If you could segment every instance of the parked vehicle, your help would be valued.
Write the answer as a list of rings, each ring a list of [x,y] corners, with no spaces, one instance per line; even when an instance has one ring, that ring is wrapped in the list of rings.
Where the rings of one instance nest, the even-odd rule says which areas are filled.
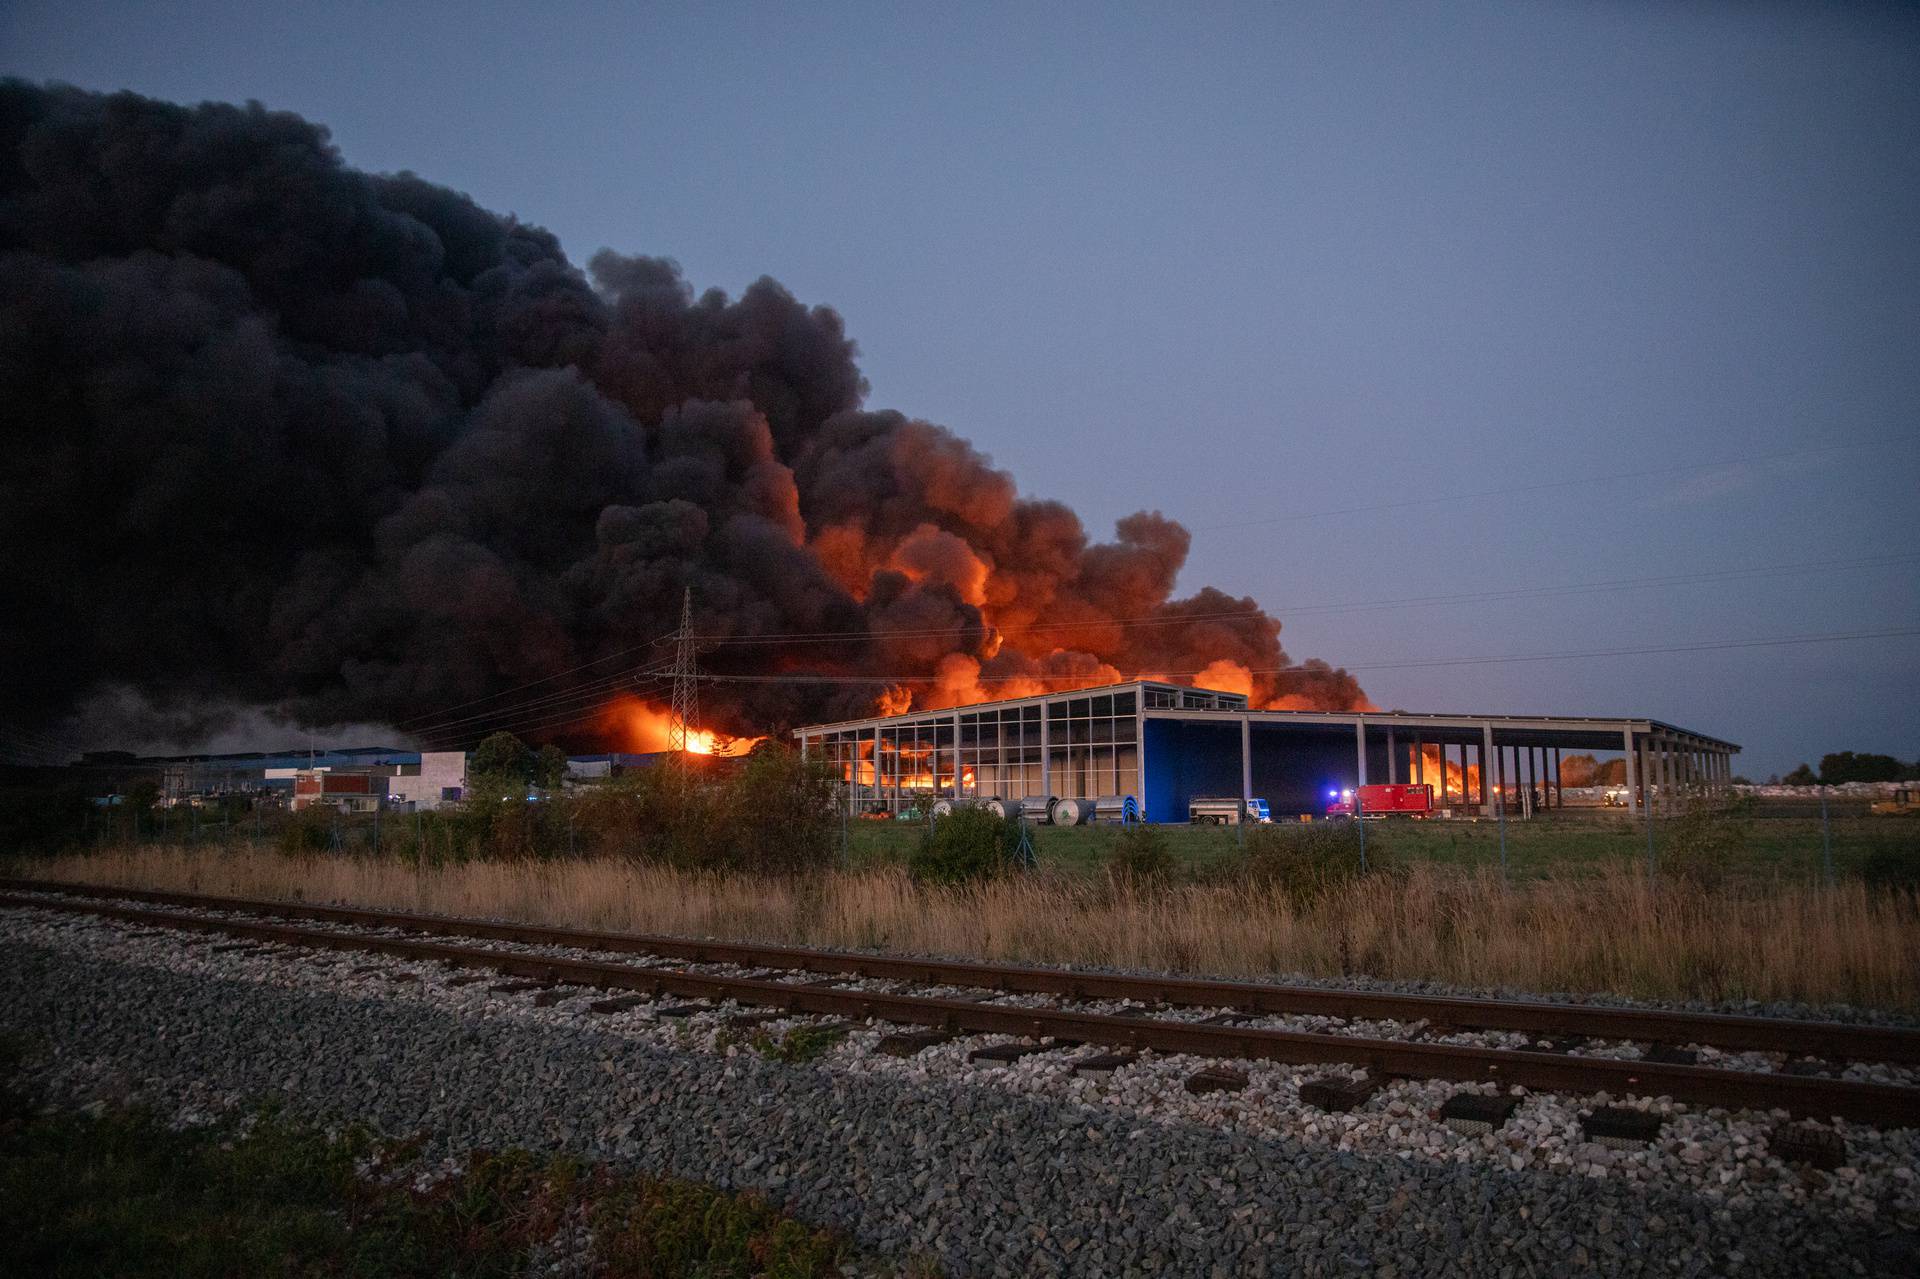
[[[1268,804],[1263,798],[1242,799],[1238,797],[1196,797],[1189,802],[1189,820],[1194,824],[1212,824],[1217,825],[1238,824],[1244,820],[1251,823],[1271,822]]]
[[[1920,798],[1914,789],[1903,787],[1895,791],[1892,799],[1871,803],[1870,812],[1875,815],[1920,815]]]
[[[1383,819],[1390,816],[1424,817],[1433,811],[1433,786],[1424,784],[1373,784],[1360,787],[1358,796],[1360,813],[1363,819]],[[1355,791],[1351,788],[1329,792],[1332,798],[1325,811],[1329,818],[1353,816],[1355,807]]]

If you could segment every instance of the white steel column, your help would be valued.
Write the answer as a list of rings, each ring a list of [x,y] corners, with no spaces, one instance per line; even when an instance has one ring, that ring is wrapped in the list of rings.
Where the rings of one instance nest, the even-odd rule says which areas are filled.
[[[1399,784],[1396,743],[1396,737],[1394,727],[1390,724],[1387,730],[1387,744],[1388,784]]]
[[[1357,786],[1365,786],[1367,782],[1367,769],[1365,731],[1365,725],[1364,720],[1355,720],[1357,762]]]
[[[1534,812],[1534,763],[1535,749],[1529,745],[1525,750],[1523,773],[1520,783],[1522,790],[1522,816],[1530,820]]]
[[[1631,815],[1638,817],[1641,811],[1641,800],[1637,785],[1636,750],[1630,726],[1623,729],[1623,738],[1625,773],[1625,783],[1628,807]]]
[[[1243,808],[1251,799],[1250,717],[1243,715],[1240,722],[1240,730],[1242,761],[1242,792]]]
[[[960,715],[957,710],[952,717],[953,749],[954,754],[953,767],[952,796],[957,799],[961,797],[962,757]]]
[[[1044,699],[1040,703],[1041,768],[1041,797],[1051,798],[1050,761],[1051,751],[1048,703]]]
[[[1483,726],[1481,756],[1482,804],[1493,809],[1502,803],[1493,774],[1499,769],[1491,724],[1486,722]]]

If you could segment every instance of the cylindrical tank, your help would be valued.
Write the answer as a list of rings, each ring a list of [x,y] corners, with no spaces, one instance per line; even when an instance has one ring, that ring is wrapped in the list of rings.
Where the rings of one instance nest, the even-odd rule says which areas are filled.
[[[934,801],[931,806],[931,816],[935,819],[943,818],[951,814],[954,808],[954,802],[949,798],[942,798]]]
[[[1072,826],[1085,823],[1092,817],[1095,807],[1095,800],[1080,798],[1062,798],[1054,803],[1052,817],[1055,825]]]
[[[993,797],[983,797],[978,801],[978,805],[992,814],[995,818],[1004,819],[1007,814],[1007,803],[998,796]]]
[[[1052,796],[1027,796],[1020,801],[1020,813],[1028,820],[1040,824],[1046,824],[1052,820],[1052,809],[1057,801]]]

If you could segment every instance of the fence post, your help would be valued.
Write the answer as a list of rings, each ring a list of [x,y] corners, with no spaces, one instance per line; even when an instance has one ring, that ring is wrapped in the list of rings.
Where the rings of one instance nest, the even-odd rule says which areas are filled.
[[[1354,792],[1353,817],[1358,829],[1359,854],[1360,868],[1363,874],[1367,873],[1368,867],[1366,848],[1366,832],[1360,786],[1356,785]]]
[[[1649,801],[1646,805],[1647,857],[1649,884],[1653,882],[1657,872],[1657,864],[1655,844],[1655,810],[1649,793]]]
[[[1823,874],[1826,885],[1830,888],[1834,885],[1835,879],[1832,857],[1830,824],[1827,786],[1823,783],[1820,788],[1820,805],[1822,830]]]
[[[1509,873],[1508,864],[1507,828],[1504,788],[1504,777],[1496,792],[1495,804],[1498,827],[1499,854],[1503,885],[1507,882]]]

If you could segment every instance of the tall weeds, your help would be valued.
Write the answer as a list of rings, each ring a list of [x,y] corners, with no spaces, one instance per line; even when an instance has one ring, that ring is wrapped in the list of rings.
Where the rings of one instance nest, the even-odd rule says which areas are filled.
[[[945,887],[918,885],[900,867],[778,876],[672,867],[607,858],[411,866],[393,859],[279,853],[261,846],[228,850],[161,847],[56,858],[22,871],[75,881],[372,905],[598,928],[1018,960],[1244,976],[1361,974],[1538,991],[1611,992],[1648,997],[1828,1001],[1920,1012],[1920,904],[1911,893],[1878,891],[1854,880],[1832,888],[1771,881],[1716,886],[1664,877],[1654,886],[1629,871],[1503,887],[1497,876],[1422,865],[1339,884],[1306,900],[1280,886],[1244,881],[1165,886],[1113,878],[1069,878],[1042,872]]]

